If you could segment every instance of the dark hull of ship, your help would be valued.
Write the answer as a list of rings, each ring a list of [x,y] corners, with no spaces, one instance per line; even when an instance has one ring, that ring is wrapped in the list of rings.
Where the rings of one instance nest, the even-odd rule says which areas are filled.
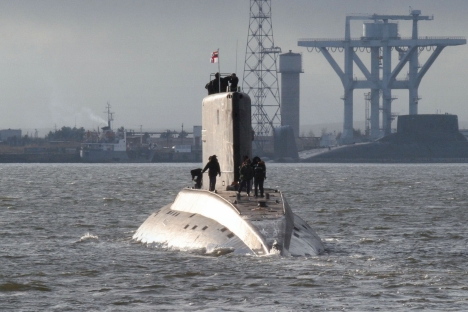
[[[82,152],[81,158],[82,162],[89,163],[148,163],[153,161],[154,151],[150,151],[146,153],[137,154],[131,151],[115,151],[93,150],[88,150]]]

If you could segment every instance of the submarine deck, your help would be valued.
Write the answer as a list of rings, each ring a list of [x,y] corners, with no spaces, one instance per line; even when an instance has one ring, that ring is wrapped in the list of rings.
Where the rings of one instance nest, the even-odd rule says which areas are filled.
[[[315,255],[321,253],[324,249],[320,239],[306,222],[292,212],[282,193],[277,190],[271,189],[265,189],[265,197],[248,196],[244,193],[239,197],[236,191],[224,191],[210,192],[206,190],[190,189],[183,189],[178,195],[173,203],[167,205],[151,215],[138,229],[133,238],[140,242],[162,244],[171,248],[186,249],[204,249],[209,253],[218,250],[229,250],[246,254],[250,253],[261,256],[270,254]]]
[[[277,190],[271,189],[265,189],[265,194],[270,194],[263,197],[248,196],[243,192],[239,198],[236,191],[216,191],[216,194],[232,204],[242,218],[254,221],[254,220],[269,219],[275,219],[281,217],[285,214],[281,193]]]

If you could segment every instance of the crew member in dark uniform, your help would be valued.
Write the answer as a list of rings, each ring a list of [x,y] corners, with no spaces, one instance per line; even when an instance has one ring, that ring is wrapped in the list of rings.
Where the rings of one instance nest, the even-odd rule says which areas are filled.
[[[205,90],[206,88],[208,92],[208,95],[210,95],[214,93],[212,83],[212,81],[208,82],[205,86]]]
[[[239,195],[244,187],[248,196],[250,196],[251,187],[250,182],[253,176],[253,170],[251,166],[251,162],[249,158],[248,158],[241,164],[240,169],[239,173],[240,173],[239,179],[240,181],[238,191]]]
[[[212,93],[213,91],[212,95],[213,94],[219,93],[219,73],[216,73],[215,76],[215,78],[210,82],[212,87]]]
[[[220,92],[226,92],[230,91],[228,90],[230,78],[230,76],[225,76],[227,77],[223,77],[220,79],[221,83],[221,88]]]
[[[252,160],[251,164],[252,170],[253,172],[255,169],[255,168],[260,160],[262,160],[257,156],[255,156]],[[253,188],[255,183],[254,182],[254,176],[253,174],[251,181],[250,180],[251,191],[252,189]]]
[[[230,77],[229,76],[230,87],[230,91],[232,92],[236,92],[237,90],[238,82],[239,80],[235,73],[232,73]]]
[[[208,170],[209,170],[209,174],[208,172],[210,182],[209,183],[209,191],[215,191],[216,179],[217,175],[221,176],[221,173],[219,163],[216,155],[212,155],[214,156],[210,156],[209,161],[204,168],[202,172],[203,173]]]
[[[192,181],[194,181],[196,182],[195,187],[195,189],[201,189],[202,183],[202,169],[200,168],[195,169],[191,170]]]
[[[218,76],[219,78],[219,73],[216,73],[215,75],[215,79],[212,80],[205,85],[205,89],[207,89],[208,93],[208,95],[215,94],[215,93],[219,93],[219,87],[218,89],[219,83]]]
[[[205,85],[205,89],[209,90],[208,91],[208,95],[219,93],[226,92],[228,91],[229,83],[233,77],[229,76],[223,77],[220,78],[220,74],[216,72],[215,77],[215,78]],[[237,87],[237,82],[236,83],[236,89]],[[236,76],[237,81],[238,81],[237,77]]]
[[[259,196],[258,195],[258,189],[260,189],[260,197],[264,197],[264,181],[266,178],[266,168],[265,163],[261,160],[259,158],[258,162],[254,168],[254,183],[255,197]]]

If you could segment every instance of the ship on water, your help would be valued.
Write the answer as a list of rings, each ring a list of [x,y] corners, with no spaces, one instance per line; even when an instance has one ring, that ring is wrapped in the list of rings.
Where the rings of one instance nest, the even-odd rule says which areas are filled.
[[[160,209],[148,217],[134,234],[133,239],[146,244],[153,244],[181,250],[194,250],[216,255],[232,252],[239,254],[247,254],[259,256],[274,255],[310,256],[317,255],[324,251],[322,241],[309,224],[293,212],[281,190],[265,189],[265,197],[256,197],[237,194],[236,183],[239,179],[239,167],[244,156],[252,156],[251,100],[247,94],[240,92],[222,92],[205,97],[202,104],[202,154],[205,161],[212,155],[217,155],[222,175],[216,180],[216,192],[209,191],[207,181],[203,185],[203,189],[187,188],[179,192],[174,202]]]
[[[113,114],[110,110],[110,105],[108,102],[107,107],[108,122],[107,126],[101,128],[101,132],[91,131],[86,132],[86,137],[80,148],[80,157],[82,162],[95,163],[106,163],[115,162],[119,163],[134,162],[152,162],[155,152],[154,148],[148,144],[143,144],[141,140],[139,145],[134,147],[129,145],[127,141],[127,132],[122,128],[115,132],[112,128]]]

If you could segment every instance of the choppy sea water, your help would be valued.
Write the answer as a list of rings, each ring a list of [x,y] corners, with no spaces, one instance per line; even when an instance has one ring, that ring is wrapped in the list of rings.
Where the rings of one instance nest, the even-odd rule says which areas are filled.
[[[254,257],[229,254],[217,257],[179,251],[150,248],[132,241],[131,237],[140,224],[155,210],[172,201],[180,188],[191,185],[189,173],[197,164],[0,164],[0,310],[5,311],[332,311],[404,311],[421,309],[445,311],[462,311],[468,306],[468,226],[468,164],[394,164],[267,164],[267,186],[281,188],[293,209],[313,227],[325,243],[327,253],[316,257]]]

